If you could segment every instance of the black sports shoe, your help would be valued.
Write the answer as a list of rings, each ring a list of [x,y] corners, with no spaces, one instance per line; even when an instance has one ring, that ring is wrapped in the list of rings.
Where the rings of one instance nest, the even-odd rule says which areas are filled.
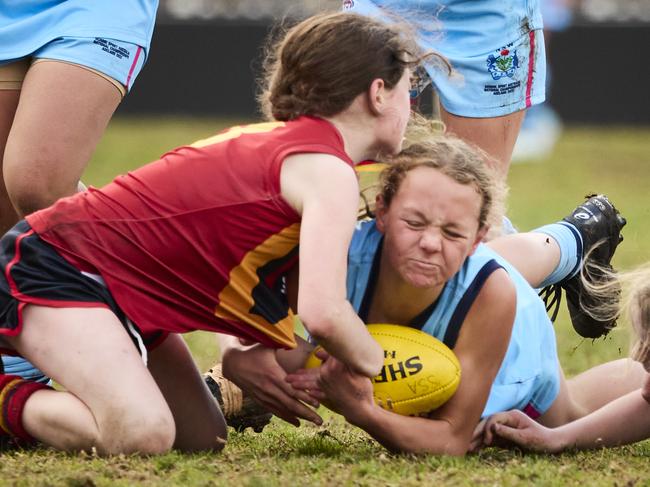
[[[563,219],[574,226],[581,234],[583,246],[581,253],[584,260],[582,273],[590,284],[598,284],[613,280],[614,271],[610,263],[618,244],[624,239],[620,233],[626,221],[605,195],[588,195],[585,202],[577,207],[571,214]],[[603,320],[596,318],[589,313],[604,297],[595,298],[586,290],[581,278],[581,273],[578,274],[555,285],[545,288],[540,292],[549,310],[555,306],[551,319],[554,320],[557,315],[561,293],[560,288],[565,290],[568,308],[573,327],[580,336],[587,338],[598,338],[605,335],[616,326],[616,318]],[[618,301],[621,289],[616,288],[607,299]]]
[[[240,388],[223,376],[222,371],[221,364],[217,364],[204,375],[204,380],[210,391],[217,401],[226,420],[227,425],[232,427],[237,431],[243,431],[250,426],[257,433],[261,432],[270,421],[273,415],[252,399],[244,395]]]

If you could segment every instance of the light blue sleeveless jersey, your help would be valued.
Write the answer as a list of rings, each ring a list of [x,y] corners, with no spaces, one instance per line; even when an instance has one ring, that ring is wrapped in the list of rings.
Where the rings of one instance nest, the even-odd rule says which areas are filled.
[[[158,0],[0,0],[0,61],[22,58],[29,55],[54,39],[62,37],[77,37],[113,39],[143,47],[146,54],[148,50],[153,31]]]
[[[478,294],[483,281],[495,268],[505,268],[515,285],[517,293],[517,310],[510,343],[500,369],[493,383],[487,403],[482,415],[486,417],[497,412],[513,409],[519,409],[534,417],[544,413],[551,405],[557,396],[560,384],[559,365],[554,330],[541,300],[521,275],[505,260],[486,246],[480,244],[475,253],[468,258],[460,270],[446,285],[439,299],[411,324],[444,342],[452,348],[465,315]],[[347,281],[348,299],[363,318],[364,299],[369,285],[376,278],[375,259],[379,252],[382,235],[376,228],[374,221],[360,222],[353,237],[348,257],[348,272]]]

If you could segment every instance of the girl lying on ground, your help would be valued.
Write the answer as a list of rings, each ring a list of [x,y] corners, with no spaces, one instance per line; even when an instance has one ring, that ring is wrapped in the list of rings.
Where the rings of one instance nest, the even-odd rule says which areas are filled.
[[[360,426],[392,451],[464,454],[470,447],[473,432],[482,417],[516,407],[545,425],[559,425],[583,416],[608,401],[640,386],[641,371],[624,359],[592,370],[566,381],[558,363],[554,331],[543,303],[529,284],[505,258],[481,242],[486,232],[496,189],[482,157],[460,140],[444,137],[436,141],[410,146],[395,158],[383,174],[375,219],[357,226],[348,256],[348,298],[366,323],[393,323],[416,327],[444,341],[457,354],[463,371],[460,386],[449,402],[426,418],[400,416],[378,407],[373,400],[371,382],[330,355],[319,369],[291,373],[287,379],[298,391],[308,391],[315,399],[326,400],[351,423]],[[608,264],[617,245],[624,221],[604,196],[590,198],[560,223],[543,227],[533,234],[513,235],[490,243],[523,267],[535,287],[549,274],[552,282],[573,277],[579,265],[582,245],[589,249],[600,238],[606,239],[603,264]],[[243,347],[231,338],[223,342],[223,369],[227,376],[267,407],[262,371],[252,369],[261,347]],[[589,394],[603,375],[625,370],[627,380],[599,395]],[[287,370],[296,370],[312,347],[304,342],[296,351],[277,353]],[[584,221],[576,217],[577,213],[592,215]]]

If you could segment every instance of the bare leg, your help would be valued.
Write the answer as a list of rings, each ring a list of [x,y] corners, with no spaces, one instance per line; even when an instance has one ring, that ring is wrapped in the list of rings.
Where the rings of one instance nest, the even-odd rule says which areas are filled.
[[[81,67],[54,61],[35,63],[27,72],[20,95],[19,103],[7,142],[4,156],[3,173],[8,193],[19,214],[24,215],[49,205],[61,197],[72,194],[76,191],[78,182],[98,142],[121,99],[121,95],[114,85],[107,80]]]
[[[562,372],[560,392],[550,409],[538,419],[540,423],[549,427],[556,427],[578,419],[598,409],[604,405],[630,392],[642,387],[646,374],[641,364],[630,359],[619,359],[592,368],[567,381]]]
[[[560,248],[554,239],[545,234],[530,232],[497,237],[486,245],[503,257],[517,269],[535,289],[550,274],[554,271],[559,262],[560,256]]]
[[[172,334],[149,355],[149,368],[172,411],[176,427],[176,438],[174,447],[184,451],[221,450],[225,444],[227,433],[226,423],[220,410],[201,376],[183,339],[178,335]]]
[[[7,139],[9,135],[18,103],[20,91],[16,90],[0,90],[0,161],[3,160]],[[8,230],[17,222],[18,218],[17,214],[10,200],[3,180],[0,177],[0,235],[4,234]]]
[[[446,111],[444,107],[440,107],[442,121],[445,123],[447,131],[454,134],[460,138],[476,145],[496,160],[500,174],[506,179],[514,146],[526,111],[520,111],[500,117],[486,118],[473,118],[456,116]]]
[[[596,410],[615,399],[642,387],[645,379],[646,373],[641,363],[628,358],[624,358],[595,366],[568,380],[568,386],[573,400],[589,412]]]
[[[94,447],[102,454],[139,452],[153,454],[168,451],[174,442],[175,430],[172,414],[162,394],[121,324],[112,312],[103,308],[52,308],[30,305],[25,308],[23,330],[18,336],[5,339],[24,356],[65,388],[67,392],[49,390],[37,391],[27,401],[22,417],[23,425],[29,434],[47,444],[63,450],[89,450]]]

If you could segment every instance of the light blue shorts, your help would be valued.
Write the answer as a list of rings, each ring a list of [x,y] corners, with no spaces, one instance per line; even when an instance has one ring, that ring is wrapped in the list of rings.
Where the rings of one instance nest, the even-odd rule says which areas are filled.
[[[93,70],[106,77],[111,81],[119,83],[122,92],[129,90],[144,65],[145,57],[144,48],[138,45],[113,39],[77,37],[65,37],[55,39],[34,51],[27,57],[33,61],[46,59],[67,62]],[[11,60],[0,60],[0,66],[12,64],[21,60],[13,59]]]
[[[4,374],[20,376],[25,379],[31,380],[44,383],[49,383],[50,379],[43,374],[40,370],[35,367],[29,362],[23,358],[14,356],[2,355],[1,357]]]
[[[465,117],[486,118],[507,115],[543,102],[545,97],[546,64],[541,15],[537,0],[487,0],[475,1],[445,0],[430,1],[414,0],[345,0],[344,8],[352,12],[385,19],[405,21],[415,25],[420,46],[425,51],[435,51],[445,56],[456,73],[451,76],[435,65],[425,67],[434,84],[442,105],[450,113]]]

